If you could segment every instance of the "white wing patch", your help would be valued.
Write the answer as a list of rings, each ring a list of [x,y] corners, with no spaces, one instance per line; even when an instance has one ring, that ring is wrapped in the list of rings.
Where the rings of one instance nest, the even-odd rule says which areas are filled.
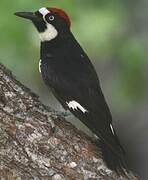
[[[42,60],[40,58],[39,65],[39,71],[41,74],[41,66]]]
[[[42,7],[43,8],[39,9],[39,12],[44,16],[49,13],[51,12],[47,9],[48,8]]]
[[[113,134],[115,134],[114,131],[112,124],[110,124],[110,127]]]
[[[73,100],[69,102],[66,102],[66,103],[70,109],[77,110],[79,109],[80,110],[84,113],[88,112],[86,109],[77,102]]]

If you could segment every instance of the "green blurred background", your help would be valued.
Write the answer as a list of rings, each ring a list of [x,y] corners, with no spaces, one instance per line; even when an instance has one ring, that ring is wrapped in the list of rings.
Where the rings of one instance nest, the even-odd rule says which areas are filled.
[[[34,11],[44,6],[55,7],[59,7],[65,9],[72,19],[72,31],[91,59],[99,75],[103,91],[111,110],[113,117],[115,126],[122,143],[127,151],[127,157],[130,167],[139,174],[141,179],[148,180],[148,173],[147,169],[148,165],[148,92],[148,82],[147,84],[148,68],[148,0],[137,0],[133,1],[127,0],[50,0],[15,0],[11,1],[5,0],[1,0],[0,5],[0,62],[9,67],[19,80],[30,88],[39,95],[42,101],[56,109],[62,111],[61,107],[47,89],[42,81],[38,71],[39,49],[39,40],[38,35],[35,29],[29,21],[27,22],[24,20],[16,17],[12,14],[17,11]],[[80,126],[78,122],[76,126]]]

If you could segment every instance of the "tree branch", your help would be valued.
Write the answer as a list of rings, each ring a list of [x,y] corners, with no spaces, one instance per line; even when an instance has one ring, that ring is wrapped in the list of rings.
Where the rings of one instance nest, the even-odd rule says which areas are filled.
[[[36,180],[40,179],[44,180],[49,179],[55,180],[70,179],[87,179],[103,179],[107,180],[118,179],[138,179],[131,173],[127,174],[127,177],[118,176],[115,172],[110,171],[106,166],[101,157],[101,154],[97,148],[91,142],[90,138],[83,133],[79,131],[72,125],[64,120],[64,118],[40,102],[38,96],[33,93],[14,78],[10,71],[6,69],[3,65],[0,65],[0,177],[4,179],[14,180],[15,179],[21,179],[25,180],[36,179]]]

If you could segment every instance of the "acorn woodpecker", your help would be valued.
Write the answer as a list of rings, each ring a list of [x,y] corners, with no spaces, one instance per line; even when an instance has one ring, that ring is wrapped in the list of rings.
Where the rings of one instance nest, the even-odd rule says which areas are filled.
[[[40,56],[39,69],[41,73],[43,79],[47,86],[51,88],[51,90],[55,96],[65,109],[67,109],[76,117],[86,125],[98,138],[99,144],[101,148],[104,160],[110,169],[114,170],[117,172],[125,171],[126,167],[124,159],[124,151],[119,141],[112,123],[112,117],[108,106],[106,102],[100,86],[100,83],[95,70],[87,55],[81,47],[73,35],[70,29],[71,23],[70,19],[66,13],[62,10],[57,8],[46,8],[44,7],[35,12],[19,12],[15,13],[15,15],[31,20],[39,33],[41,43]]]

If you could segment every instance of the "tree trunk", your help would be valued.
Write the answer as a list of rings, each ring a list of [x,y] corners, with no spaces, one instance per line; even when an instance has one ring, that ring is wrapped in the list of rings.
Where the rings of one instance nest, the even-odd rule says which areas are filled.
[[[63,115],[58,114],[40,102],[37,96],[15,79],[11,72],[2,65],[0,65],[0,178],[6,180],[29,180],[33,179],[38,180],[38,179],[45,180],[49,179],[54,180],[67,180],[71,179],[75,180],[92,179],[109,180],[116,179],[114,180],[123,179],[137,179],[131,172],[125,177],[119,176],[114,172],[108,169],[102,159],[101,154],[94,144],[92,144],[90,138],[83,133],[79,131],[72,125],[64,120]]]

